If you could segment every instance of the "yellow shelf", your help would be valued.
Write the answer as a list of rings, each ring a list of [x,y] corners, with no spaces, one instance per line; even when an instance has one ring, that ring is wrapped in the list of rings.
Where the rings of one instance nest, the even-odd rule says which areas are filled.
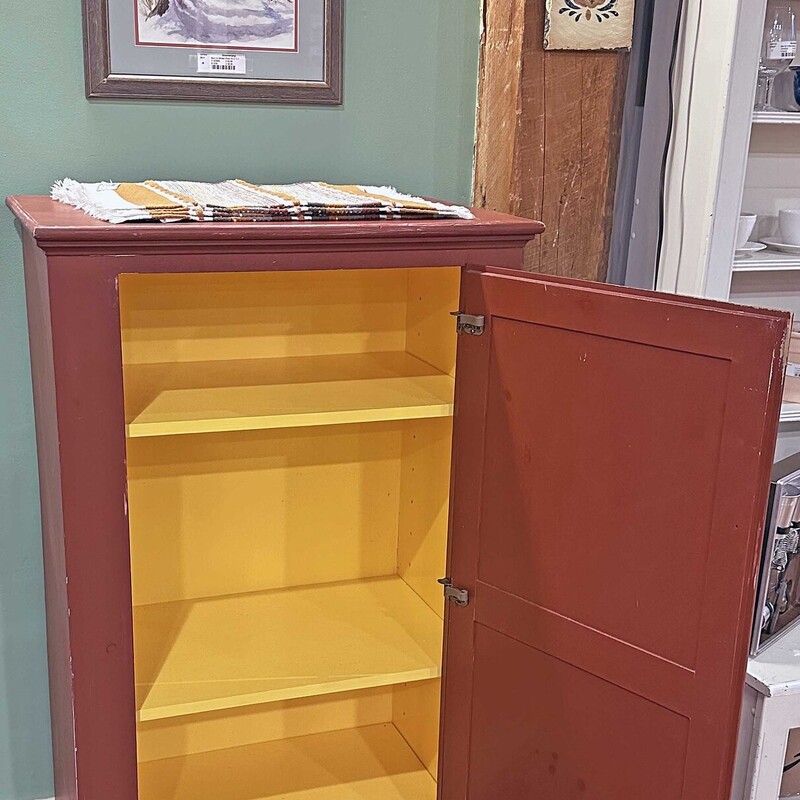
[[[314,356],[183,363],[126,365],[126,407],[128,414],[128,437],[139,437],[327,425],[451,416],[453,412],[454,381],[452,377],[405,352],[383,352]]]
[[[389,577],[205,599],[139,606],[134,609],[138,709],[140,722],[150,720],[296,698],[430,679],[440,676],[442,621],[400,577]]]
[[[303,800],[436,800],[436,783],[392,724],[385,724],[312,735],[142,763],[139,767],[140,797],[144,800]]]

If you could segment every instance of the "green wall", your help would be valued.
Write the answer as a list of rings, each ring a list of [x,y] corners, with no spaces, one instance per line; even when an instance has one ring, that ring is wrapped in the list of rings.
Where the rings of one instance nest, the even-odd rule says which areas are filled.
[[[14,0],[4,4],[0,34],[0,194],[46,193],[54,179],[67,176],[86,181],[177,177],[214,180],[238,176],[267,183],[319,178],[328,181],[393,183],[403,190],[459,201],[468,200],[471,173],[480,11],[480,0],[346,0],[345,102],[342,107],[320,108],[87,101],[83,95],[82,48],[78,1]],[[29,800],[52,795],[38,495],[25,310],[19,241],[9,212],[0,211],[0,800]]]

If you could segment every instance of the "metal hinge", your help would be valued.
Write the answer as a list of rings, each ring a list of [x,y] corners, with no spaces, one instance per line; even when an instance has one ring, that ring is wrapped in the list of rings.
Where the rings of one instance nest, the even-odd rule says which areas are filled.
[[[445,577],[438,580],[438,583],[442,584],[444,588],[444,595],[445,599],[460,607],[468,605],[469,599],[469,593],[467,589],[458,588],[454,587],[450,578]]]
[[[480,335],[484,332],[485,322],[485,317],[482,315],[475,315],[467,314],[459,311],[451,312],[451,315],[456,317],[457,323],[457,333],[465,333],[469,335]]]

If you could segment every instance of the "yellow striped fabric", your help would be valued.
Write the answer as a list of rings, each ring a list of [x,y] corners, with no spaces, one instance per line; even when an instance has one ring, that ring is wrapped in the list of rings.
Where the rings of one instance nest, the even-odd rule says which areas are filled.
[[[392,188],[350,184],[338,185],[321,182],[310,182],[278,185],[256,184],[237,179],[216,183],[181,181],[148,180],[138,183],[81,183],[68,178],[54,184],[51,194],[53,198],[81,209],[93,216],[110,222],[143,221],[286,221],[454,218],[470,219],[472,215],[467,208],[434,202],[418,197],[403,194]]]

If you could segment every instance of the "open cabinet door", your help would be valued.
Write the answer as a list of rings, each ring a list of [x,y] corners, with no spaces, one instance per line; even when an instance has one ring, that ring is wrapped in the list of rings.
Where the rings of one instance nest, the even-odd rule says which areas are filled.
[[[461,311],[486,317],[484,332],[459,336],[449,574],[455,587],[469,590],[467,606],[450,605],[447,615],[440,800],[728,800],[770,470],[778,419],[788,314],[502,271],[465,273]]]

